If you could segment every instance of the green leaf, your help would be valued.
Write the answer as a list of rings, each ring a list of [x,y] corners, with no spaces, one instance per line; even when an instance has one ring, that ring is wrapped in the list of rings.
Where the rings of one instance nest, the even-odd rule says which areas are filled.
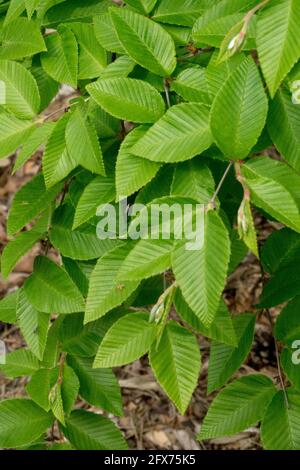
[[[35,125],[32,121],[26,120],[21,120],[12,115],[1,113],[0,116],[0,159],[8,156],[14,152],[28,137],[34,129]]]
[[[219,60],[226,60],[232,51],[229,49],[229,45],[234,36],[235,36],[242,30],[245,14],[243,13],[234,13],[234,14],[223,16],[219,18],[212,19],[206,24],[204,24],[200,30],[194,32],[193,36],[196,40],[196,45],[205,44],[211,46],[220,48],[219,56]],[[250,50],[256,47],[255,41],[256,25],[256,17],[253,17],[249,25],[246,37],[244,43],[241,44],[240,49]]]
[[[62,394],[62,390],[61,392],[62,387],[61,383],[57,382],[54,386],[52,390],[50,392],[50,398],[51,410],[54,416],[58,421],[60,423],[64,426],[65,426],[65,419],[63,405]]]
[[[216,341],[212,342],[209,365],[208,378],[208,393],[211,393],[226,384],[229,379],[245,360],[250,350],[253,341],[255,320],[257,318],[251,314],[243,314],[233,318],[233,323],[238,343],[236,347],[230,346]]]
[[[264,91],[262,82],[256,66],[252,58],[247,58],[231,75],[227,80],[217,95],[213,104],[211,112],[211,128],[216,142],[219,147],[226,156],[232,159],[238,159],[245,158],[250,152],[255,145],[264,127],[266,120],[268,107],[267,98]]]
[[[50,233],[50,240],[54,247],[64,256],[78,260],[90,260],[99,258],[109,251],[114,248],[116,244],[116,240],[101,240],[97,237],[95,225],[86,225],[72,232],[72,228],[74,216],[74,211],[72,207],[65,204],[56,210],[53,217]]]
[[[216,212],[210,211],[205,215],[204,228],[204,237],[203,246],[199,249],[192,251],[186,249],[185,243],[179,242],[173,253],[173,269],[177,281],[185,299],[196,315],[205,326],[210,326],[216,314],[225,284],[230,256],[230,242],[228,233],[219,215]],[[214,257],[216,252],[218,252],[218,258]]]
[[[121,44],[118,37],[110,14],[109,13],[105,13],[97,16],[93,19],[96,37],[99,43],[108,51],[117,53],[121,54],[125,54],[125,50]]]
[[[84,301],[80,292],[69,276],[63,269],[47,258],[41,256],[36,258],[34,266],[34,272],[27,280],[24,286],[25,292],[30,303],[38,310],[42,312],[49,313],[57,312],[58,313],[69,313],[78,312],[84,310]]]
[[[7,59],[12,60],[20,59],[24,57],[32,56],[40,52],[47,50],[43,37],[37,24],[33,21],[28,20],[25,18],[18,18],[5,25],[1,31],[1,42],[0,59]]]
[[[35,372],[26,387],[26,390],[32,400],[39,406],[47,412],[49,412],[50,408],[49,395],[50,391],[58,380],[59,371],[58,367],[51,369],[40,369]]]
[[[50,188],[66,177],[79,164],[68,151],[66,145],[66,131],[71,115],[66,113],[56,124],[51,134],[46,147],[43,158],[43,172],[47,188]]]
[[[134,69],[136,65],[136,63],[130,57],[126,55],[121,55],[123,56],[118,57],[115,61],[108,64],[104,70],[100,73],[100,79],[118,78],[122,77],[126,78]]]
[[[95,268],[91,276],[85,314],[85,323],[87,323],[103,316],[109,311],[123,303],[139,285],[139,281],[127,281],[121,284],[118,280],[118,276],[122,265],[132,246],[131,244],[122,244],[99,259]]]
[[[186,101],[197,102],[206,104],[210,105],[212,100],[210,94],[206,76],[206,69],[199,66],[193,66],[195,67],[188,68],[179,73],[176,78],[171,84],[171,90],[174,91],[182,97]]]
[[[259,260],[259,254],[257,238],[256,230],[250,203],[250,202],[244,198],[239,209],[238,216],[238,232],[241,238],[245,244],[249,249]]]
[[[212,137],[209,124],[209,108],[202,104],[194,103],[186,103],[172,106],[166,113],[134,146],[132,150],[134,154],[147,159],[158,162],[174,162],[188,160],[203,152],[213,143]]]
[[[79,410],[72,412],[71,416],[66,421],[66,428],[63,429],[64,434],[74,447],[78,450],[127,450],[127,445],[121,433],[113,422],[102,416],[82,410]]]
[[[284,372],[284,373],[288,379],[297,390],[300,391],[300,380],[299,367],[298,360],[299,354],[298,350],[294,351],[293,349],[285,348],[281,353],[280,358],[281,366]],[[296,363],[293,361],[294,355],[295,354],[297,358],[297,362]]]
[[[117,32],[118,37],[123,47],[129,56],[133,58],[138,64],[156,74],[164,77],[172,74],[176,66],[175,50],[175,46],[171,37],[160,25],[145,17],[127,9],[119,9],[111,8],[110,12],[114,26]]]
[[[1,271],[3,278],[7,279],[9,275],[14,268],[18,262],[43,236],[43,233],[33,230],[29,231],[20,233],[15,240],[10,241],[5,247],[2,253],[1,258]]]
[[[88,114],[95,127],[97,134],[99,138],[104,139],[113,138],[117,136],[121,129],[120,121],[107,113],[99,106],[96,103],[93,99],[89,99]]]
[[[40,0],[25,0],[25,4],[28,17],[31,18],[33,14],[36,10],[40,2]]]
[[[46,191],[43,175],[40,173],[19,190],[14,199],[9,212],[7,228],[9,235],[12,235],[19,231],[31,221],[42,213],[53,201],[61,189],[59,185],[54,186],[50,189]]]
[[[249,375],[238,379],[224,389],[214,400],[205,418],[199,435],[199,439],[209,439],[233,435],[244,430],[260,421],[263,417],[267,407],[276,392],[276,388],[268,377],[261,375]]]
[[[29,444],[42,435],[52,423],[52,417],[36,405],[31,400],[21,399],[14,399],[10,400],[5,400],[0,403],[0,444],[1,448],[14,448],[28,444]]]
[[[110,413],[120,416],[122,415],[122,402],[120,389],[116,377],[110,369],[92,369],[92,359],[72,356],[68,356],[68,362],[78,376],[80,383],[80,388],[79,393],[87,402],[94,406],[96,406]]]
[[[133,8],[136,9],[139,13],[143,14],[147,14],[151,12],[155,6],[155,5],[157,2],[157,0],[130,0],[125,2]]]
[[[193,38],[196,44],[201,46],[202,44],[206,42],[206,36],[208,32],[212,36],[217,29],[218,23],[226,22],[227,18],[231,15],[239,13],[244,11],[247,12],[258,3],[258,0],[219,0],[216,4],[208,1],[206,6],[208,7],[204,13],[198,17],[197,21],[193,24]],[[227,30],[227,32],[230,28],[230,25]],[[228,21],[227,24],[228,27]]]
[[[296,0],[285,0],[276,4],[268,6],[264,9],[259,17],[257,28],[257,48],[260,62],[271,96],[273,97],[282,81],[300,57],[300,41],[298,20],[300,13],[300,3]]]
[[[81,0],[65,0],[63,4],[60,3],[47,10],[48,10],[43,21],[43,25],[56,25],[60,23],[67,22],[79,21],[86,22],[86,21],[91,22],[93,16],[102,14],[108,7],[112,3],[108,0],[101,0],[99,3],[99,0],[85,0],[83,4]]]
[[[30,134],[26,141],[22,140],[23,143],[22,148],[17,157],[13,170],[15,172],[23,166],[26,162],[42,145],[46,143],[50,135],[53,130],[55,124],[51,122],[48,122],[39,127],[36,127]]]
[[[21,15],[25,9],[25,5],[24,0],[11,0],[9,4],[5,19],[4,24],[8,24],[8,23]]]
[[[273,142],[278,150],[292,167],[298,171],[300,170],[300,111],[299,106],[293,104],[291,95],[285,90],[279,90],[270,105],[270,110],[268,118],[268,130]]]
[[[91,323],[84,325],[83,321],[85,316],[81,313],[68,316],[63,320],[59,333],[59,338],[62,344],[63,351],[75,356],[85,357],[89,358],[95,356],[100,343],[110,326],[108,319],[110,315]]]
[[[107,55],[105,50],[97,40],[93,25],[84,23],[72,23],[71,28],[77,39],[79,46],[79,64],[78,79],[90,79],[99,77],[101,73],[107,65]]]
[[[22,288],[19,293],[17,309],[17,320],[22,334],[28,346],[32,352],[39,360],[43,359],[48,334],[50,315],[38,311],[29,303],[26,294]]]
[[[141,123],[151,123],[157,121],[164,113],[165,106],[162,98],[156,90],[149,84],[140,80],[122,78],[101,79],[87,86],[87,90],[94,100],[106,111],[110,114],[120,119]]]
[[[0,321],[4,323],[12,324],[16,323],[16,310],[18,295],[18,291],[16,291],[9,294],[0,301]]]
[[[189,197],[202,204],[207,204],[213,196],[215,189],[215,183],[211,172],[206,162],[200,159],[196,158],[195,159],[179,164],[176,167],[172,184],[171,193],[175,196],[182,196]]]
[[[23,66],[19,63],[5,60],[0,60],[0,78],[5,85],[5,108],[9,111],[16,115],[16,117],[24,119],[29,119],[34,117],[38,113],[40,105],[40,98],[37,84],[31,73]]]
[[[284,228],[280,230],[273,232],[268,238],[262,249],[262,253],[261,260],[265,271],[271,274],[290,268],[290,266],[299,265],[300,259],[300,235],[297,233],[287,228]]]
[[[78,396],[80,383],[78,378],[76,374],[72,368],[65,364],[64,365],[63,370],[62,383],[61,392],[64,412],[67,416],[70,414],[76,401]]]
[[[275,306],[290,300],[299,295],[300,294],[299,283],[300,276],[299,265],[293,264],[287,268],[276,272],[267,283],[264,288],[260,301],[259,306],[261,308],[267,308]]]
[[[71,115],[66,128],[66,146],[68,152],[76,162],[91,172],[96,174],[105,175],[105,170],[103,160],[102,152],[94,125],[89,119],[84,116],[81,110],[78,107]]]
[[[80,198],[76,208],[73,225],[73,229],[75,229],[96,215],[97,208],[102,204],[111,203],[115,198],[115,186],[113,177],[108,177],[98,176],[91,181],[85,188]]]
[[[214,320],[210,327],[208,328],[201,322],[185,301],[179,288],[177,289],[174,298],[174,303],[176,311],[185,322],[198,332],[207,337],[232,346],[237,346],[237,341],[233,324],[232,318],[225,303],[222,299]]]
[[[219,63],[217,51],[213,54],[209,63],[205,70],[206,78],[208,86],[209,91],[212,98],[215,98],[224,84],[230,76],[240,65],[245,59],[245,55],[241,54],[234,55],[233,57],[224,62]]]
[[[166,271],[171,267],[171,256],[174,245],[174,240],[150,240],[144,239],[138,241],[125,259],[118,274],[118,278],[120,281],[127,280],[143,280]]]
[[[116,170],[116,181],[117,195],[116,199],[119,200],[134,193],[154,178],[160,168],[160,164],[146,160],[133,154],[131,150],[134,145],[145,135],[149,127],[147,126],[139,126],[131,131],[124,140],[120,148],[117,159]]]
[[[47,48],[47,52],[41,54],[41,62],[42,66],[48,75],[58,82],[67,84],[75,88],[77,87],[78,69],[78,47],[75,35],[68,27],[60,25],[58,32],[52,33],[45,38]]]
[[[194,24],[196,18],[204,12],[204,8],[209,5],[209,1],[197,0],[160,0],[157,7],[154,12],[153,19],[160,22],[178,25],[191,26]]]
[[[22,348],[12,352],[6,355],[6,360],[5,364],[1,364],[0,367],[1,371],[9,378],[17,378],[23,376],[30,376],[39,369],[39,363],[38,359],[34,356],[32,352],[26,349]]]
[[[52,100],[57,94],[59,91],[59,87],[60,87],[59,83],[52,79],[44,70],[40,65],[35,65],[30,69],[33,75],[37,82],[40,94],[41,100],[40,110],[42,111],[46,109]]]
[[[289,347],[292,347],[292,343],[300,338],[300,320],[299,316],[300,296],[296,296],[288,305],[284,307],[277,319],[275,329],[276,338],[283,343]]]
[[[278,391],[274,397],[267,410],[262,423],[261,434],[264,447],[268,450],[300,450],[300,401],[299,392],[290,388],[287,392],[288,407],[286,403],[284,393],[283,391]]]
[[[96,355],[93,367],[98,368],[105,368],[121,366],[135,361],[148,352],[155,338],[156,330],[156,325],[149,322],[149,313],[139,312],[137,313],[130,313],[119,320],[110,328],[103,340]]]
[[[300,201],[299,188],[300,178],[298,174],[285,164],[281,162],[273,160],[267,157],[261,157],[250,160],[242,166],[242,173],[246,179],[246,183],[250,190],[251,194],[251,201],[279,221],[296,231],[300,233],[300,222],[299,205]]]
[[[49,214],[47,211],[44,216],[41,217],[37,223],[31,230],[26,232],[22,232],[13,240],[8,243],[5,247],[2,253],[1,258],[1,272],[3,277],[7,278],[17,263],[37,242],[43,238],[48,228],[49,220]]]
[[[150,363],[155,376],[162,387],[171,400],[175,403],[181,414],[184,414],[190,402],[193,392],[197,385],[201,364],[201,360],[199,348],[195,336],[180,326],[174,320],[167,324],[158,346],[153,346],[150,353]]]

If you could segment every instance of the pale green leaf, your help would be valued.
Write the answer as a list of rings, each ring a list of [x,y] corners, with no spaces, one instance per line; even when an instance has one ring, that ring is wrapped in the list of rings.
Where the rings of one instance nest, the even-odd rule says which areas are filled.
[[[174,320],[167,324],[158,346],[153,346],[150,353],[150,363],[155,376],[162,387],[171,400],[175,403],[181,414],[184,414],[188,406],[195,388],[196,388],[200,371],[201,363],[200,350],[195,336],[179,325]]]
[[[26,120],[21,120],[12,115],[1,113],[0,116],[0,158],[6,157],[13,153],[30,135],[34,129],[35,125],[32,121]]]
[[[194,159],[183,163],[178,164],[175,169],[171,192],[175,196],[182,196],[189,197],[202,204],[207,204],[213,196],[215,189],[215,184],[214,179],[206,161],[196,158]]]
[[[68,153],[72,156],[72,158],[77,164],[82,166],[93,173],[104,175],[105,171],[101,147],[99,143],[96,131],[92,122],[84,116],[81,110],[78,107],[71,115],[66,128],[66,145]]]
[[[50,190],[46,190],[43,175],[40,173],[36,176],[18,191],[12,203],[9,213],[7,227],[8,234],[12,235],[19,231],[27,224],[42,213],[55,199],[60,190],[60,185],[53,186]]]
[[[14,448],[28,444],[29,444],[42,435],[52,424],[53,418],[30,400],[22,399],[13,399],[11,400],[5,400],[0,403],[0,444],[1,448]]]
[[[106,111],[110,114],[120,119],[141,123],[151,123],[156,121],[163,115],[165,106],[162,98],[152,85],[142,81],[130,78],[124,78],[105,79],[101,79],[87,86],[87,90],[94,100]]]
[[[24,57],[31,56],[46,50],[46,46],[38,24],[25,18],[21,17],[14,20],[4,26],[1,32],[1,40],[0,59],[6,59],[13,60],[20,59]]]
[[[251,194],[251,201],[279,221],[296,231],[300,233],[300,214],[299,209],[300,205],[300,176],[285,164],[267,157],[261,157],[250,160],[242,166],[242,173],[246,179],[246,183],[250,190]]]
[[[49,314],[42,313],[36,310],[29,302],[23,288],[19,292],[17,310],[17,320],[22,334],[29,348],[32,352],[39,360],[43,359],[45,349],[47,340],[50,318]]]
[[[274,99],[270,105],[270,110],[268,118],[268,130],[273,142],[278,150],[295,170],[300,171],[300,107],[292,103],[292,96],[285,90],[279,90]]]
[[[147,159],[158,162],[174,162],[188,160],[203,152],[213,143],[212,137],[209,124],[209,108],[203,104],[193,103],[184,103],[172,107],[167,112],[134,146],[132,150],[134,154]]]
[[[79,164],[68,151],[66,145],[66,129],[71,116],[70,114],[65,114],[56,124],[48,140],[43,158],[43,172],[47,188],[50,188],[63,179]]]
[[[251,314],[242,314],[236,317],[233,317],[233,323],[238,343],[236,347],[224,344],[217,341],[213,341],[211,346],[208,376],[208,393],[212,393],[212,392],[226,384],[227,382],[244,361],[249,353],[253,341],[255,320],[255,316]]]
[[[110,413],[120,416],[122,415],[122,402],[120,389],[116,377],[110,369],[92,369],[92,359],[72,356],[68,356],[68,362],[78,376],[80,383],[80,388],[79,393],[87,402],[94,406],[96,406]]]
[[[72,230],[72,228],[74,217],[74,211],[72,207],[67,205],[63,205],[56,210],[53,217],[50,233],[50,240],[54,247],[64,256],[78,260],[90,260],[99,258],[109,251],[114,248],[116,244],[116,240],[102,240],[97,237],[96,226],[92,225],[86,225],[75,230]]]
[[[67,84],[75,88],[77,87],[78,67],[78,45],[74,34],[70,29],[65,26],[60,26],[59,32],[55,32],[45,37],[47,52],[41,54],[41,62],[42,66],[47,73],[49,75],[58,82]]]
[[[300,6],[299,1],[295,0],[285,0],[272,5],[272,3],[265,8],[259,17],[257,28],[257,47],[260,64],[271,95],[273,97],[282,81],[300,57],[300,30],[299,26]]]
[[[37,84],[31,73],[22,65],[16,62],[4,60],[0,60],[0,78],[5,85],[5,108],[21,119],[29,119],[34,117],[38,113],[40,105],[40,98]]]
[[[210,439],[225,436],[230,436],[242,431],[255,424],[262,419],[269,403],[276,392],[276,388],[268,377],[261,375],[250,375],[241,378],[226,387],[214,400],[205,418],[199,435],[199,439]]]
[[[127,280],[139,280],[148,278],[167,271],[171,265],[171,256],[174,245],[174,240],[142,240],[144,239],[138,241],[125,259],[118,274],[118,278],[120,281]]]
[[[0,369],[7,377],[12,378],[17,378],[23,376],[28,376],[32,375],[35,371],[39,369],[39,361],[33,353],[29,350],[23,348],[14,351],[6,355],[6,359],[5,364],[0,364]]]
[[[116,176],[117,200],[129,196],[137,191],[154,178],[160,167],[159,163],[149,161],[135,155],[131,152],[131,148],[143,137],[149,128],[148,126],[139,126],[132,131],[127,135],[120,148],[117,159],[116,170]]]
[[[286,390],[288,404],[286,403],[284,391],[278,391],[274,397],[267,410],[262,423],[261,431],[262,441],[266,450],[300,450],[300,401],[299,392],[293,389]]]
[[[155,338],[156,330],[156,325],[149,322],[149,313],[137,312],[135,313],[130,313],[119,320],[109,329],[100,346],[96,355],[94,363],[94,368],[107,368],[121,366],[135,361],[148,352]]]
[[[24,286],[27,297],[30,303],[38,310],[42,312],[49,313],[57,312],[58,313],[69,313],[78,312],[84,310],[84,301],[80,292],[69,276],[63,269],[47,258],[42,256],[35,258],[34,270],[33,274],[27,279]]]
[[[219,147],[226,156],[232,159],[241,159],[246,157],[255,145],[262,132],[266,121],[268,106],[266,97],[261,79],[256,66],[252,58],[247,58],[231,75],[224,84],[217,95],[213,104],[211,112],[211,128],[216,142]]]
[[[185,101],[197,102],[206,104],[210,105],[212,100],[210,94],[206,76],[206,70],[199,66],[193,66],[195,67],[188,68],[179,73],[176,78],[171,84],[171,89],[181,96]]]
[[[64,434],[74,447],[78,450],[127,450],[127,444],[119,430],[112,421],[98,414],[91,413],[84,410],[75,410],[66,421],[66,428],[63,429]]]
[[[107,55],[105,49],[101,46],[96,37],[93,25],[84,23],[72,23],[71,28],[75,35],[79,45],[79,62],[78,79],[90,79],[99,77],[101,73],[107,65]]]
[[[138,64],[157,75],[164,76],[170,76],[176,67],[175,46],[171,37],[161,26],[150,19],[126,9],[121,9],[111,8],[110,12],[119,40],[129,56],[133,58]]]
[[[132,247],[132,244],[123,244],[110,252],[99,259],[95,268],[91,276],[85,315],[85,323],[87,323],[103,316],[109,311],[123,303],[139,285],[139,281],[127,281],[121,283],[118,279],[119,272],[125,259]]]
[[[98,176],[91,181],[85,188],[80,198],[76,208],[73,225],[73,229],[75,229],[96,215],[97,209],[102,204],[106,204],[112,202],[115,198],[115,189],[114,178],[108,177]]]
[[[203,226],[204,234],[203,246],[199,249],[192,251],[187,250],[185,244],[179,242],[173,253],[173,269],[177,281],[185,299],[196,315],[204,325],[210,326],[216,314],[225,284],[230,256],[230,242],[228,233],[219,215],[216,212],[210,211],[205,215],[204,228]],[[214,255],[218,251],[218,258]]]

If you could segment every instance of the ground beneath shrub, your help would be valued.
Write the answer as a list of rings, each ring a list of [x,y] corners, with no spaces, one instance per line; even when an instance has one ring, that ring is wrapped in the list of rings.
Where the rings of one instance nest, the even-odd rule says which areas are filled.
[[[185,416],[181,416],[162,391],[153,376],[146,358],[125,367],[117,369],[116,373],[122,388],[124,405],[124,417],[115,420],[124,433],[132,449],[206,450],[229,449],[255,450],[261,447],[258,427],[253,427],[233,437],[212,440],[202,443],[197,442],[195,437],[199,431],[201,423],[214,396],[207,396],[206,387],[209,351],[209,342],[199,335],[199,343],[202,354],[202,373],[190,406]],[[254,305],[258,302],[262,287],[261,272],[259,262],[250,254],[229,279],[224,296],[226,302],[233,313],[255,311]],[[28,161],[23,169],[11,176],[13,158],[0,161],[0,252],[7,243],[6,230],[6,220],[9,207],[16,190],[40,170],[41,152],[37,152],[35,156]],[[239,376],[255,372],[261,372],[278,381],[278,372],[272,330],[268,319],[262,316],[257,320],[255,339],[251,353],[246,362],[235,376]],[[41,248],[37,247],[22,259],[7,282],[0,277],[0,298],[20,287],[31,272],[35,257]],[[0,400],[24,395],[25,379],[9,381],[0,375]],[[0,324],[0,339],[5,341],[8,351],[12,351],[23,346],[23,341],[16,327],[8,327]],[[256,223],[260,236],[260,241],[264,241],[277,226],[257,216]],[[48,112],[64,107],[67,95],[63,92]],[[78,400],[77,407],[89,408],[86,403]],[[48,438],[60,439],[54,429],[54,435]],[[275,308],[271,313],[275,317],[278,312]]]

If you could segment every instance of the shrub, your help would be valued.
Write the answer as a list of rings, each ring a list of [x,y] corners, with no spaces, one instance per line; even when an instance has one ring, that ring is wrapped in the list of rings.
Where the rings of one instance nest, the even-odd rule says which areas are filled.
[[[262,439],[265,449],[300,449],[300,382],[299,378],[300,302],[299,262],[300,256],[300,0],[128,0],[120,6],[107,0],[15,0],[0,3],[1,20],[0,78],[1,82],[0,158],[19,150],[13,167],[16,171],[41,147],[45,148],[40,172],[19,190],[12,203],[6,224],[10,240],[1,257],[2,276],[6,279],[20,258],[36,244],[41,248],[32,273],[21,288],[0,302],[0,321],[18,326],[28,347],[9,353],[1,368],[8,377],[30,377],[26,387],[28,398],[1,401],[0,408],[0,446],[4,448],[30,448],[42,439],[55,421],[73,449],[126,449],[127,443],[107,414],[122,415],[121,393],[112,368],[122,366],[148,354],[152,369],[159,384],[181,413],[186,411],[198,381],[201,363],[197,333],[212,340],[208,373],[208,394],[220,390],[201,425],[199,440],[232,435],[260,422]],[[260,302],[251,313],[231,314],[221,297],[229,275],[234,272],[249,250],[260,260],[264,287]],[[273,329],[280,384],[263,374],[252,374],[230,381],[250,353],[257,315],[265,315],[274,326],[269,308],[285,303]],[[259,246],[252,209],[282,226]],[[78,91],[65,108],[49,112],[48,107],[63,83]],[[74,408],[78,395],[92,406],[102,409],[105,416]],[[177,211],[189,207],[188,219],[196,231],[177,231],[182,220]],[[151,219],[151,237],[144,229],[157,206],[165,218]],[[69,448],[63,441],[54,448]]]

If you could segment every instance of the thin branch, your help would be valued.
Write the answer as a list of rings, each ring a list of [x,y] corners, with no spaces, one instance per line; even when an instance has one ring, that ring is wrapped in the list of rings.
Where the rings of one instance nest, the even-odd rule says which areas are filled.
[[[40,117],[42,123],[47,121],[57,114],[62,112],[67,113],[70,109],[73,106],[77,105],[76,101],[75,103],[71,103],[65,106],[60,108],[53,112],[48,115],[44,116],[40,116],[38,119],[38,121]],[[90,98],[91,97],[88,97],[83,100],[86,102],[88,102]]]
[[[209,204],[215,208],[216,206],[216,200],[219,193],[223,185],[228,174],[230,170],[233,165],[233,162],[230,162],[225,171],[220,181],[212,198]]]
[[[171,104],[169,90],[170,90],[168,80],[166,79],[164,79],[164,88],[167,104],[169,109],[171,106]]]
[[[272,332],[275,348],[276,361],[277,363],[278,374],[281,386],[283,392],[286,405],[287,408],[289,408],[289,403],[285,385],[284,379],[281,368],[280,361],[280,356],[277,341],[274,334],[274,326],[273,322],[269,309],[265,309],[264,312],[265,312],[271,326]]]

